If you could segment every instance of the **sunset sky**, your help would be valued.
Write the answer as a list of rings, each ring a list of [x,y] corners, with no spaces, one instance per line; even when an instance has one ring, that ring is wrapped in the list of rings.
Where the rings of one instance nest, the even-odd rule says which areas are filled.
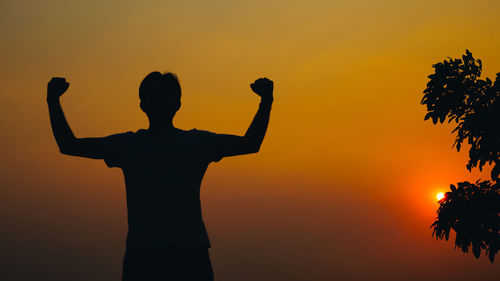
[[[172,71],[178,74],[183,93],[181,108],[174,119],[174,125],[183,129],[202,129],[220,133],[244,135],[260,103],[248,85],[263,75],[275,81],[275,99],[268,131],[259,154],[229,158],[209,166],[202,187],[203,213],[212,244],[211,255],[217,281],[389,280],[499,280],[499,261],[492,265],[484,255],[479,260],[453,249],[453,241],[435,241],[430,228],[438,207],[436,193],[446,191],[452,182],[490,178],[488,172],[466,171],[467,150],[458,153],[453,148],[452,124],[436,126],[423,120],[426,110],[420,103],[433,64],[450,57],[460,57],[468,48],[476,58],[483,59],[483,75],[493,78],[500,69],[500,2],[496,0],[343,1],[226,1],[115,1],[24,1],[4,0],[0,1],[0,131],[0,151],[3,160],[0,166],[0,275],[2,280],[120,280],[127,225],[124,182],[120,170],[106,168],[105,162],[61,155],[52,136],[45,99],[46,85],[52,76],[66,77],[71,85],[61,104],[77,137],[101,136],[148,127],[146,116],[139,109],[138,88],[141,81],[150,71]]]

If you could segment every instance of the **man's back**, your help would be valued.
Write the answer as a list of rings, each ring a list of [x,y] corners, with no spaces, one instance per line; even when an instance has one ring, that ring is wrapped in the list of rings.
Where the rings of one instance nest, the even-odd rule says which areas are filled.
[[[219,160],[223,157],[217,151],[218,138],[224,136],[194,129],[189,131],[174,128],[168,132],[160,134],[155,134],[147,130],[140,130],[135,133],[130,132],[113,135],[105,138],[109,144],[104,160],[109,167],[120,167],[123,171],[126,183],[129,230],[127,245],[160,245],[186,243],[209,245],[209,241],[202,218],[200,200],[200,187],[203,176],[210,162]]]

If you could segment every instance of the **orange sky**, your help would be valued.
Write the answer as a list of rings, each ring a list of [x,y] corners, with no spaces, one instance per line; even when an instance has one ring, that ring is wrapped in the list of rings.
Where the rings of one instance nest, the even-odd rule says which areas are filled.
[[[451,126],[436,126],[422,120],[426,110],[419,103],[434,62],[464,54],[466,48],[483,61],[486,77],[500,71],[500,38],[498,34],[500,1],[223,1],[57,1],[1,1],[0,5],[1,64],[0,71],[0,108],[0,150],[4,160],[0,170],[0,206],[2,257],[1,275],[13,280],[100,280],[119,280],[126,227],[125,196],[122,175],[118,169],[107,169],[103,162],[60,155],[51,134],[45,100],[46,82],[53,76],[65,76],[72,85],[61,102],[76,136],[100,136],[147,127],[147,120],[138,107],[138,87],[142,78],[153,70],[177,72],[183,89],[182,106],[173,123],[183,129],[197,128],[222,133],[244,134],[258,106],[258,98],[250,92],[249,83],[263,75],[275,80],[275,98],[268,133],[259,154],[226,159],[209,167],[202,188],[204,215],[213,244],[212,255],[217,280],[480,280],[496,280],[500,273],[498,265],[453,250],[453,243],[433,241],[430,228],[437,206],[435,195],[457,181],[478,179],[480,173],[469,174],[465,167],[467,154],[452,151]]]

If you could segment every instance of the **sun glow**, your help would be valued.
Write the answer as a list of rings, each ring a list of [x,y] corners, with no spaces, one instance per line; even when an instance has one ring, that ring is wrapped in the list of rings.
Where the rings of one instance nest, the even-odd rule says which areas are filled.
[[[442,200],[445,196],[446,195],[442,192],[439,192],[436,196],[436,197],[438,201]]]

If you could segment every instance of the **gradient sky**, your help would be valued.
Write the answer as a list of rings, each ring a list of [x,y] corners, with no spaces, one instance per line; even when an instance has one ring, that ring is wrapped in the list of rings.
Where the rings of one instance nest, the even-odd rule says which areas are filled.
[[[468,173],[465,167],[467,154],[452,150],[452,127],[424,122],[425,107],[419,104],[434,62],[462,55],[467,48],[484,63],[484,75],[491,77],[500,70],[499,1],[386,1],[260,1],[94,1],[0,1],[0,95],[0,152],[3,159],[0,170],[0,260],[0,275],[6,280],[119,280],[126,230],[125,188],[120,169],[107,169],[104,162],[60,155],[52,136],[45,99],[46,84],[52,76],[66,77],[71,85],[61,103],[76,136],[101,136],[148,127],[147,120],[138,107],[138,85],[146,74],[155,70],[176,72],[183,88],[182,106],[173,123],[183,129],[199,128],[221,133],[244,134],[258,107],[258,97],[250,91],[249,83],[263,75],[275,80],[275,98],[268,133],[259,154],[224,159],[208,168],[202,187],[204,216],[213,245],[211,252],[217,280],[288,280],[498,280],[500,267],[482,256],[480,260],[453,250],[453,243],[433,240],[429,226],[436,215],[436,193],[459,181],[488,177],[488,173]]]

